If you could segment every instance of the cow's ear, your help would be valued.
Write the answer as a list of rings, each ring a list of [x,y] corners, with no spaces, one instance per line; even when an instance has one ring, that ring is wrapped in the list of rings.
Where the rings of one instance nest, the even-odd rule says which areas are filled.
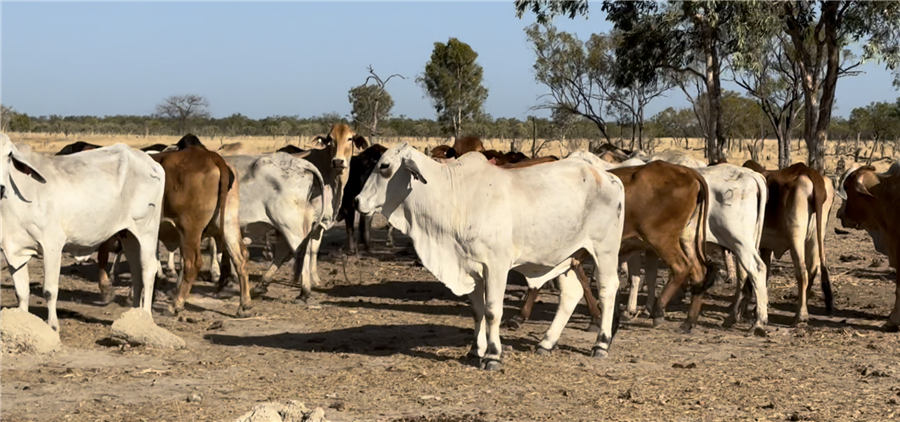
[[[862,195],[871,197],[875,197],[869,190],[865,180],[864,179],[867,173],[857,174],[854,178],[854,187],[857,192]]]
[[[10,158],[12,159],[13,165],[16,170],[28,176],[41,183],[46,183],[46,180],[26,158],[15,149],[10,154]]]
[[[403,158],[403,166],[410,171],[414,179],[418,180],[424,184],[427,184],[427,180],[423,176],[417,165],[414,160],[407,158]]]
[[[327,138],[320,136],[316,136],[316,138],[314,138],[314,143],[315,141],[316,145],[320,145],[327,146],[330,142],[330,138],[331,137]]]
[[[356,134],[352,139],[352,141],[356,147],[360,149],[364,149],[368,147],[369,145],[368,141],[363,136]]]

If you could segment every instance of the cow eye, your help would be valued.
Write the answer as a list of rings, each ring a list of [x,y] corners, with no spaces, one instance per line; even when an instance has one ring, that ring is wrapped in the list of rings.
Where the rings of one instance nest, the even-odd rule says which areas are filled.
[[[387,163],[382,163],[379,168],[382,170],[389,168],[389,164]]]

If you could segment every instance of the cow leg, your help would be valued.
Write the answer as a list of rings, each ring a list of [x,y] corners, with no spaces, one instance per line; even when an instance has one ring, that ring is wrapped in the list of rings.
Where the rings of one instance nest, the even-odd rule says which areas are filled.
[[[106,269],[109,259],[109,254],[115,243],[118,237],[114,236],[101,244],[98,249],[97,261],[98,265],[98,284],[100,295],[100,299],[97,304],[104,305],[111,303],[114,298],[114,290]],[[115,273],[115,261],[112,268],[112,272]]]
[[[175,252],[174,248],[169,250],[167,247],[167,256],[168,256],[165,268],[169,274],[176,275],[175,262]]]
[[[503,299],[505,295],[508,274],[509,268],[507,267],[503,270],[497,271],[490,267],[485,271],[487,276],[485,282],[485,317],[487,329],[487,350],[483,360],[483,369],[490,370],[498,370],[502,368],[501,359],[502,349],[500,335],[500,325],[503,312]]]
[[[202,265],[202,258],[200,254],[200,247],[202,231],[194,228],[187,229],[183,228],[178,228],[183,234],[180,248],[182,261],[181,270],[180,283],[177,287],[177,294],[173,306],[173,310],[175,314],[180,313],[184,308],[184,304],[188,295],[190,294],[192,286]]]
[[[14,284],[18,305],[18,309],[23,312],[28,312],[29,308],[30,292],[30,282],[27,261],[27,257],[24,261],[24,264],[17,268],[11,263],[10,263],[7,256],[7,262],[9,271]]]
[[[750,298],[746,291],[746,282],[750,282],[753,289],[757,304],[757,310],[756,321],[752,329],[756,334],[761,334],[768,322],[767,308],[768,304],[766,271],[767,265],[763,258],[750,246],[740,244],[735,246],[736,254],[739,264],[736,269],[735,297],[733,302],[732,313],[723,324],[724,328],[729,328],[742,319],[742,315],[746,310]]]
[[[590,280],[585,273],[581,263],[576,263],[573,267],[574,272],[582,288],[582,291],[591,320],[587,331],[600,333],[601,321],[601,314],[599,305],[596,298],[594,296],[590,284]]]
[[[652,311],[656,301],[658,282],[658,268],[661,260],[654,254],[649,251],[645,253],[644,260],[644,276],[647,293],[647,297],[645,305],[645,308],[649,316]]]
[[[318,254],[324,235],[324,229],[321,230],[319,236],[312,237],[308,250],[309,274],[312,286],[317,287],[321,285],[321,281],[318,274],[317,261]]]
[[[659,299],[653,302],[651,316],[653,320],[653,326],[656,327],[663,325],[666,307],[677,291],[683,287],[685,282],[690,275],[687,258],[679,245],[667,245],[661,242],[661,247],[657,247],[657,255],[669,265],[669,278]],[[648,285],[648,302],[650,299],[650,290]]]
[[[638,300],[641,284],[641,261],[642,254],[639,252],[634,252],[622,264],[625,268],[625,272],[629,282],[630,287],[628,303],[623,317],[626,321],[637,317],[639,313],[637,309],[638,305]],[[648,298],[650,289],[648,284]],[[648,299],[647,306],[651,305]]]
[[[506,327],[512,331],[519,329],[530,317],[534,305],[539,295],[540,288],[534,289],[529,288],[527,292],[525,300],[518,314],[515,315],[506,321]]]
[[[348,215],[344,217],[346,235],[347,237],[347,250],[348,254],[359,256],[355,235],[355,231],[357,212],[353,211],[348,213]],[[364,229],[362,223],[360,225],[360,231],[362,232]]]
[[[48,323],[54,331],[59,332],[59,322],[57,316],[57,304],[59,285],[59,278],[61,267],[61,248],[44,246],[43,250],[44,272],[43,296],[47,303],[48,313]]]
[[[237,317],[243,316],[251,307],[251,303],[249,283],[249,277],[247,271],[246,259],[248,255],[244,242],[239,221],[239,208],[236,206],[231,206],[224,210],[225,214],[224,221],[225,227],[218,227],[220,232],[225,251],[229,258],[231,267],[224,268],[230,271],[232,267],[239,283],[240,291],[240,304],[237,311]],[[216,242],[211,242],[211,247]]]
[[[121,239],[122,249],[124,254],[129,263],[132,276],[132,306],[138,308],[151,312],[153,294],[154,276],[157,271],[155,267],[157,263],[153,246],[155,239],[145,235],[143,239],[138,239],[134,233],[130,233]]]
[[[224,275],[220,264],[222,257],[218,250],[219,249],[214,236],[214,238],[209,239],[210,267],[211,281],[218,282],[219,286],[223,286],[227,285],[228,279],[223,279]]]
[[[798,284],[798,295],[797,310],[792,325],[795,326],[805,326],[809,318],[807,305],[809,286],[808,272],[806,262],[805,250],[802,239],[796,239],[796,235],[791,241],[790,251],[795,272],[795,276]]]
[[[551,350],[555,347],[563,330],[564,329],[580,299],[584,295],[583,290],[579,288],[579,283],[574,272],[570,269],[558,277],[560,288],[560,295],[558,309],[550,326],[543,339],[537,346],[536,353],[540,355],[549,355]]]
[[[592,357],[603,358],[608,356],[610,347],[618,325],[616,298],[619,286],[619,279],[616,269],[616,265],[618,261],[618,250],[619,242],[615,242],[615,250],[606,250],[603,244],[595,244],[596,255],[594,256],[595,268],[594,277],[599,286],[599,304],[601,312],[600,330],[595,344],[592,348]]]
[[[361,218],[359,230],[361,235],[362,241],[365,246],[367,253],[372,254],[373,250],[371,239],[371,230],[372,222],[374,218],[374,214],[369,214]]]
[[[889,332],[895,332],[900,331],[900,270],[898,270],[896,275],[895,286],[895,301],[893,309],[884,326],[884,329]],[[896,251],[900,252],[900,247],[895,247]]]
[[[296,248],[291,246],[289,242],[282,236],[278,236],[272,245],[273,253],[273,260],[263,277],[261,282],[253,290],[258,290],[261,295],[268,291],[268,286],[281,266],[285,264],[291,257],[292,253]],[[302,237],[300,241],[298,245],[302,242]]]
[[[387,246],[390,247],[394,247],[395,245],[393,239],[393,234],[394,230],[393,226],[388,225],[387,240]]]
[[[484,280],[475,280],[475,286],[473,291],[469,295],[472,306],[475,329],[474,330],[475,340],[467,355],[467,359],[479,366],[481,360],[485,355],[487,348],[487,340],[485,322],[485,309]]]

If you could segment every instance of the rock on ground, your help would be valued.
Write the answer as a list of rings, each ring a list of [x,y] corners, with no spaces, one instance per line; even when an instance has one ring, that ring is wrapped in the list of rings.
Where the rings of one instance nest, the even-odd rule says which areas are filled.
[[[2,353],[16,353],[39,354],[52,352],[61,349],[60,336],[45,322],[35,315],[17,308],[7,308],[0,311],[0,343],[2,343]]]
[[[237,418],[234,422],[328,422],[324,416],[324,410],[318,407],[313,410],[309,410],[303,403],[295,401],[289,401],[284,404],[276,402],[268,402],[257,405],[250,411]]]
[[[149,346],[155,348],[172,348],[176,349],[185,348],[185,341],[179,337],[156,325],[152,320],[152,316],[149,312],[139,308],[132,308],[126,312],[112,324],[112,328],[111,337],[115,340],[125,342],[131,345],[140,345]]]

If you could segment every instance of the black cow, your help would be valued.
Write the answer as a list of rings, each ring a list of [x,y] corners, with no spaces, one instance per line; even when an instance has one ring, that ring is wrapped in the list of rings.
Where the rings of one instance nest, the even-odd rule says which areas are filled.
[[[152,151],[161,152],[165,150],[168,146],[169,145],[159,143],[153,145],[142,148],[140,150],[144,152],[148,152]]]
[[[343,192],[342,203],[335,221],[345,221],[347,236],[347,245],[349,253],[358,254],[354,230],[356,215],[355,198],[361,191],[378,161],[387,149],[379,144],[375,144],[351,158],[348,180]],[[359,229],[362,240],[368,253],[372,251],[370,236],[372,215],[360,218]],[[390,244],[390,233],[388,237]]]
[[[101,146],[88,143],[81,141],[77,141],[77,142],[64,146],[58,153],[54,154],[58,156],[63,155],[68,155],[84,151],[96,149],[101,147]]]
[[[202,144],[198,137],[190,133],[188,133],[181,138],[176,144],[177,150],[181,150],[187,148],[187,147],[196,145],[202,147],[206,149],[205,145]]]
[[[290,154],[295,154],[300,153],[308,151],[293,145],[288,145],[286,146],[281,148],[276,151],[277,152],[284,152]]]

